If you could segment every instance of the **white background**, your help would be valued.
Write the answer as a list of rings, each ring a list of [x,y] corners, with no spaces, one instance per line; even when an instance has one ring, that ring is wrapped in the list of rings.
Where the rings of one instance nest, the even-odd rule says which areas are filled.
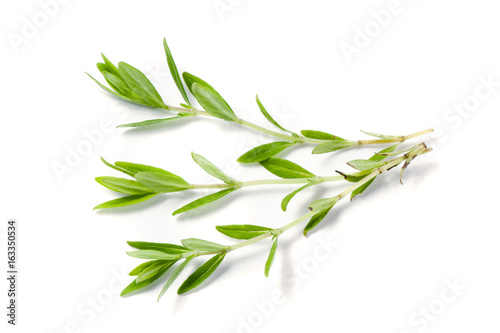
[[[42,2],[31,0],[1,3],[0,16],[2,34],[1,97],[1,252],[5,253],[7,219],[17,218],[19,233],[18,327],[6,325],[6,280],[0,283],[2,327],[8,326],[10,332],[126,332],[156,330],[175,332],[270,332],[277,331],[360,332],[445,332],[498,331],[500,304],[499,237],[496,166],[500,97],[500,52],[498,6],[494,1],[402,1],[386,26],[380,29],[371,13],[390,8],[390,1],[149,1],[72,1],[51,8],[52,16],[44,21]],[[208,81],[226,98],[239,117],[266,125],[253,100],[256,92],[272,114],[292,130],[317,129],[354,139],[365,138],[359,129],[390,134],[406,134],[432,127],[441,131],[425,139],[435,150],[424,158],[415,160],[404,177],[404,186],[399,185],[397,169],[383,176],[361,197],[350,203],[342,202],[308,238],[302,237],[300,228],[283,235],[269,279],[262,274],[269,241],[232,253],[203,287],[180,298],[173,288],[156,304],[161,284],[130,297],[120,298],[117,291],[132,279],[121,277],[141,261],[125,255],[127,239],[177,243],[183,238],[198,237],[229,244],[233,242],[216,232],[213,226],[240,222],[277,227],[302,215],[311,200],[339,192],[340,184],[313,189],[296,197],[285,214],[279,208],[280,199],[296,186],[264,187],[241,190],[195,214],[172,218],[171,212],[201,194],[192,191],[162,196],[147,204],[104,212],[91,211],[93,206],[117,196],[92,180],[99,175],[119,176],[100,162],[99,157],[160,166],[196,183],[214,182],[190,159],[191,150],[201,154],[235,177],[244,180],[274,177],[259,166],[239,166],[233,162],[244,151],[273,139],[223,121],[200,119],[147,130],[113,130],[91,147],[91,152],[58,179],[53,163],[65,163],[69,151],[86,141],[85,132],[98,130],[102,121],[115,125],[165,116],[158,112],[120,102],[103,92],[83,72],[100,77],[95,65],[103,51],[114,63],[123,60],[145,71],[169,105],[182,101],[171,80],[162,47],[162,38],[166,36],[180,71],[188,71]],[[347,159],[369,157],[374,147],[312,157],[309,146],[282,155],[321,175],[332,175],[337,168],[348,172]],[[476,101],[476,90],[488,92],[481,79],[497,82],[482,101],[459,114],[453,106]],[[367,45],[359,45],[359,29],[373,28]],[[346,58],[341,45],[359,46],[356,54]],[[329,241],[339,245],[329,254],[319,246]],[[273,295],[282,293],[279,304],[270,305]],[[34,22],[40,26],[30,33],[26,26]],[[459,284],[458,290],[451,290],[449,284]]]

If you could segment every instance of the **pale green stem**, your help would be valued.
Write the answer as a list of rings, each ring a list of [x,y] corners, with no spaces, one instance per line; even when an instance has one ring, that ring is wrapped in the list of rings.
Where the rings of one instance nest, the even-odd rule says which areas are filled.
[[[342,176],[336,175],[335,176],[321,177],[302,178],[284,179],[257,180],[251,181],[241,182],[237,184],[191,184],[193,189],[212,188],[222,188],[245,187],[261,185],[280,184],[296,184],[313,183],[318,184],[324,182],[329,182],[340,181],[346,179]]]

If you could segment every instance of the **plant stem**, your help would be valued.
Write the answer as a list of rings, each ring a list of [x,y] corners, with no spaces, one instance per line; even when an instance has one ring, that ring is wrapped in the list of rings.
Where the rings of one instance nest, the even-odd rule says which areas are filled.
[[[302,178],[284,179],[278,179],[258,180],[242,182],[235,184],[191,184],[193,189],[212,188],[222,188],[220,189],[228,188],[232,188],[236,186],[241,187],[245,187],[261,185],[278,184],[292,184],[315,183],[329,182],[340,181],[346,179],[342,176],[336,175],[335,176],[321,177]]]
[[[236,122],[241,125],[282,140],[299,144],[303,144],[304,143],[318,145],[329,141],[331,140],[324,140],[307,138],[301,135],[296,136],[273,131],[239,118],[237,118]],[[385,139],[363,140],[354,141],[358,146],[363,145],[385,144],[392,143],[401,143],[412,138],[429,133],[433,132],[433,129],[428,129],[423,131],[417,132],[409,135],[401,136],[391,139]],[[189,113],[194,115],[198,115],[216,118],[204,110],[200,110],[195,108],[187,108],[171,106],[167,106],[168,110],[178,112]]]

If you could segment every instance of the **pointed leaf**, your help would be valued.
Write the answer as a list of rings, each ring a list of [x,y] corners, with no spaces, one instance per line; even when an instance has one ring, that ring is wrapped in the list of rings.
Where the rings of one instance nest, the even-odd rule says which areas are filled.
[[[309,205],[309,210],[317,212],[321,212],[334,206],[337,202],[339,200],[338,197],[331,197],[333,198],[328,198],[320,199],[316,200]]]
[[[155,192],[144,186],[135,180],[131,180],[122,178],[113,177],[109,177],[103,176],[105,177],[96,177],[95,180],[100,184],[105,187],[109,189],[120,193],[129,194],[136,194],[155,193]]]
[[[102,84],[88,73],[86,73],[96,84],[104,90],[118,98],[135,104],[139,104],[145,106],[149,106],[148,104],[140,100],[138,100],[132,99],[114,91],[110,89]]]
[[[140,250],[154,250],[161,251],[166,253],[175,254],[181,254],[186,252],[190,252],[190,250],[182,246],[173,244],[163,243],[144,242],[134,241],[128,241],[127,244],[132,247],[136,248]]]
[[[170,51],[167,43],[166,38],[163,38],[163,43],[166,55],[168,65],[173,79],[183,98],[189,106],[190,102],[187,95],[182,82],[179,75],[177,68],[172,55]]]
[[[277,154],[287,148],[294,145],[295,143],[288,142],[282,141],[278,141],[258,146],[248,151],[239,157],[237,161],[241,163],[248,163],[259,162],[269,158]]]
[[[229,237],[236,239],[241,239],[246,240],[262,235],[274,229],[265,227],[253,225],[243,224],[245,225],[232,225],[216,226],[216,230]]]
[[[278,241],[278,237],[276,237],[271,247],[270,252],[266,261],[265,268],[265,276],[268,277],[270,269],[274,261],[274,259],[277,247]]]
[[[225,257],[226,253],[222,253],[217,255],[216,255],[209,260],[201,266],[187,278],[179,288],[177,292],[179,295],[187,292],[197,287],[209,277],[216,269],[220,264]]]
[[[100,157],[102,162],[107,166],[111,168],[124,173],[128,175],[133,177],[134,175],[135,174],[126,169],[119,167],[108,162],[102,157]]]
[[[142,184],[147,187],[155,191],[164,193],[182,191],[192,188],[192,186],[179,176],[166,174],[157,172],[152,172],[146,171],[144,172],[139,172],[135,174],[135,178]]]
[[[189,116],[174,116],[172,117],[167,118],[153,119],[144,121],[125,124],[124,124],[117,126],[117,128],[124,127],[139,127],[148,126],[166,123],[169,123],[174,120],[178,120],[187,118]]]
[[[110,208],[114,208],[126,206],[136,204],[147,200],[159,194],[157,193],[151,193],[149,194],[143,194],[126,196],[121,198],[116,199],[105,202],[94,207],[93,210],[99,209]]]
[[[347,174],[340,171],[336,170],[336,172],[343,176],[345,179],[346,180],[350,182],[357,182],[364,178],[364,177],[372,172],[371,170],[360,171],[352,174]]]
[[[133,269],[129,274],[131,276],[137,276],[141,273],[146,269],[157,261],[160,261],[158,260],[153,260],[149,261],[142,263]],[[166,263],[168,261],[161,261]]]
[[[162,276],[175,262],[176,261],[170,261],[161,269],[153,276],[146,280],[140,282],[136,282],[136,280],[132,281],[121,293],[120,296],[124,296],[130,293],[145,287],[149,285]]]
[[[179,254],[171,254],[156,250],[137,250],[135,251],[128,251],[127,254],[132,257],[142,259],[150,259],[169,260],[177,260],[179,259],[181,255]]]
[[[274,174],[279,177],[287,179],[296,178],[308,178],[315,177],[315,175],[296,164],[290,161],[285,159],[275,158],[269,158],[260,162],[260,164],[270,172]]]
[[[350,166],[356,169],[361,171],[374,169],[384,165],[385,163],[383,162],[379,162],[371,160],[368,160],[359,159],[355,160],[352,160],[346,163]]]
[[[139,96],[136,95],[127,85],[121,78],[109,72],[103,70],[102,74],[106,80],[117,92],[122,94],[123,95],[135,100],[140,100]]]
[[[336,136],[335,135],[320,131],[310,130],[302,130],[301,133],[303,136],[308,138],[322,140],[345,140],[341,138]]]
[[[236,121],[238,120],[234,113],[230,107],[224,99],[214,90],[206,86],[194,83],[191,88],[192,93],[200,104],[205,110],[207,112],[213,116],[229,121]]]
[[[125,82],[130,89],[144,102],[150,106],[160,108],[166,108],[166,106],[163,102],[159,94],[155,88],[149,80],[142,72],[130,65],[121,61],[118,65],[118,69],[121,77]]]
[[[288,205],[291,200],[296,194],[305,189],[315,184],[313,183],[309,183],[305,185],[292,192],[283,198],[282,202],[281,203],[281,207],[283,211],[286,211]]]
[[[386,156],[380,154],[390,153],[394,151],[399,145],[399,143],[384,149],[375,154],[371,157],[368,159],[372,161],[378,162],[382,161]]]
[[[182,272],[189,262],[190,262],[195,258],[194,254],[193,256],[187,257],[184,261],[184,262],[179,265],[174,271],[165,284],[160,293],[157,300],[158,302],[164,294]]]
[[[197,164],[202,168],[209,174],[219,179],[228,184],[235,184],[239,183],[239,182],[226,174],[221,170],[205,158],[203,156],[193,153],[192,152],[192,157]]]
[[[117,161],[119,162],[115,162],[115,165],[120,168],[125,169],[132,173],[132,177],[133,176],[139,172],[155,172],[160,173],[171,176],[178,177],[180,177],[163,169],[147,165],[127,162]]]
[[[227,249],[227,246],[200,239],[194,238],[191,238],[187,239],[181,240],[182,244],[187,248],[196,251],[200,251],[213,252],[222,251]]]
[[[351,193],[350,200],[351,200],[356,196],[362,193],[372,184],[376,177],[373,178],[364,184],[360,187],[356,189]]]
[[[136,278],[136,282],[138,283],[140,282],[151,278],[159,272],[157,271],[159,271],[165,267],[165,261],[161,260],[158,260],[149,266],[140,273]]]
[[[306,236],[307,236],[308,232],[315,228],[326,216],[329,212],[333,206],[328,208],[327,208],[324,210],[313,216],[306,226],[303,231],[303,235]]]
[[[357,145],[357,142],[350,141],[344,140],[331,140],[333,141],[328,141],[317,146],[313,149],[312,153],[315,154],[320,154],[327,153],[347,148]]]
[[[398,136],[394,136],[386,135],[370,132],[368,132],[361,130],[361,132],[367,135],[375,137],[382,139],[394,139],[400,137]]]
[[[102,53],[101,52],[101,57],[102,57],[105,63],[104,66],[105,64],[106,71],[107,71],[119,77],[120,75],[120,74],[117,67]]]
[[[275,126],[285,132],[287,132],[291,134],[297,135],[297,134],[284,128],[275,121],[267,111],[259,99],[257,95],[256,97],[256,101],[262,114],[266,117],[265,118]]]
[[[187,72],[183,72],[182,76],[186,85],[192,94],[192,87],[194,83],[197,83],[211,89],[211,90],[215,91],[215,89],[209,84],[205,81],[198,77],[191,74]]]
[[[200,198],[189,203],[185,205],[173,212],[174,216],[199,207],[207,204],[219,199],[232,192],[236,190],[236,188],[228,188],[230,189],[225,189],[220,191]]]

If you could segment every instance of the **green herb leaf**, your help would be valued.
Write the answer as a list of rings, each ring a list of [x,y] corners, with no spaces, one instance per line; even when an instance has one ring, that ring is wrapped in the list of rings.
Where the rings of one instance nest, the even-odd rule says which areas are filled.
[[[170,51],[167,43],[166,38],[163,38],[163,43],[166,55],[168,65],[173,79],[183,98],[189,106],[190,102],[187,95],[182,82],[179,75],[177,68],[172,55]]]
[[[350,182],[357,182],[364,178],[364,177],[372,172],[371,170],[360,171],[352,174],[347,174],[340,171],[336,170],[336,172],[343,176],[345,179],[346,180]]]
[[[143,271],[156,262],[160,261],[161,262],[166,263],[170,261],[162,260],[152,260],[150,261],[149,261],[142,263],[133,269],[129,274],[131,276],[137,276],[143,272]]]
[[[140,100],[139,96],[138,96],[132,91],[130,89],[124,81],[118,76],[106,71],[103,71],[102,74],[110,86],[114,88],[117,92],[122,94],[123,95],[135,100]]]
[[[145,287],[149,285],[162,276],[175,262],[176,261],[169,261],[169,262],[165,264],[163,268],[156,272],[156,274],[149,278],[149,279],[138,282],[135,280],[131,283],[122,291],[120,295],[124,296],[130,293]]]
[[[352,192],[351,193],[350,200],[351,200],[356,196],[362,193],[372,184],[376,177],[373,178],[364,184],[360,187],[356,189]]]
[[[142,259],[150,259],[169,260],[177,260],[179,259],[181,255],[179,254],[171,254],[156,250],[137,250],[135,251],[128,251],[127,254],[132,257]]]
[[[94,207],[93,210],[99,209],[110,208],[114,208],[126,206],[136,204],[147,200],[159,194],[157,193],[151,193],[149,194],[142,194],[126,196],[121,198],[116,199],[105,202]]]
[[[223,251],[227,249],[227,246],[215,243],[200,239],[194,238],[191,238],[187,239],[181,240],[182,244],[187,248],[196,251],[206,251],[210,252]]]
[[[241,239],[246,240],[262,235],[274,229],[260,226],[245,224],[243,225],[232,225],[216,226],[216,230],[229,237],[236,239]]]
[[[155,172],[164,174],[169,176],[178,177],[180,177],[163,169],[147,165],[127,162],[117,161],[119,162],[115,162],[115,165],[120,168],[127,170],[132,173],[132,177],[133,176],[139,172]]]
[[[136,194],[155,193],[153,191],[134,180],[124,179],[125,178],[109,177],[104,176],[102,177],[96,177],[95,180],[100,184],[105,187],[109,189],[120,193],[129,194]]]
[[[330,207],[325,209],[317,214],[313,216],[306,226],[303,231],[303,235],[306,236],[307,236],[308,232],[315,228],[326,216],[329,212],[333,206]]]
[[[221,253],[216,255],[206,262],[201,266],[187,278],[179,288],[177,292],[179,295],[187,292],[197,287],[209,277],[216,269],[220,264],[225,257],[226,253]]]
[[[156,275],[158,271],[164,268],[165,264],[165,262],[161,260],[154,262],[153,264],[149,266],[145,269],[137,276],[136,281],[138,283],[145,280],[149,279]]]
[[[238,120],[234,113],[230,107],[224,99],[214,90],[210,87],[205,86],[195,82],[191,88],[192,93],[200,104],[205,110],[207,112],[213,116],[229,121],[236,121]]]
[[[183,72],[182,76],[186,85],[191,92],[192,94],[192,87],[194,83],[197,83],[211,89],[211,90],[215,91],[215,89],[209,84],[205,81],[198,77],[187,72]]]
[[[132,91],[144,102],[148,105],[153,107],[162,108],[167,108],[161,97],[155,88],[146,76],[142,72],[130,65],[121,61],[118,65],[118,69],[121,77]]]
[[[120,77],[120,74],[118,69],[102,52],[101,55],[105,63],[105,71],[107,71],[119,77]],[[102,71],[101,72],[102,74]]]
[[[357,145],[357,143],[352,141],[342,140],[331,140],[333,141],[328,141],[317,146],[313,149],[312,153],[315,154],[320,154],[327,153],[347,148]]]
[[[248,163],[259,162],[269,158],[275,155],[289,147],[294,145],[295,143],[288,142],[282,141],[274,142],[258,146],[248,151],[239,157],[237,161],[241,163]]]
[[[393,139],[398,138],[398,136],[394,136],[386,135],[370,132],[368,132],[361,130],[361,132],[367,135],[375,137],[382,139]]]
[[[296,164],[290,161],[285,159],[275,158],[269,158],[265,160],[259,162],[265,169],[279,177],[287,179],[296,178],[306,178],[315,177],[315,175]]]
[[[368,159],[372,161],[378,162],[383,161],[386,156],[380,154],[390,153],[394,151],[399,145],[399,143],[384,149],[375,154],[371,157]]]
[[[268,277],[270,269],[274,261],[274,259],[277,247],[278,241],[278,237],[276,237],[271,247],[270,252],[266,261],[265,268],[265,276]]]
[[[139,104],[145,106],[149,106],[148,104],[140,100],[135,100],[114,91],[110,89],[102,84],[88,73],[86,73],[96,84],[104,90],[118,98],[135,104]]]
[[[171,121],[183,119],[187,118],[189,116],[174,116],[172,117],[167,118],[153,119],[144,121],[125,124],[124,124],[117,126],[117,128],[124,127],[141,127],[155,125],[159,124],[170,123]]]
[[[256,99],[256,101],[262,114],[266,117],[265,118],[275,126],[285,132],[287,132],[296,136],[297,136],[297,134],[284,128],[272,118],[270,114],[267,111],[259,99],[257,94]]]
[[[193,256],[187,257],[174,271],[165,284],[160,293],[157,300],[158,302],[168,289],[178,277],[182,272],[189,262],[190,262],[195,258],[194,254]]]
[[[355,160],[352,160],[347,162],[348,165],[356,169],[361,171],[374,169],[384,165],[384,162],[376,162],[378,161],[368,160],[359,159]]]
[[[124,173],[128,175],[133,177],[134,175],[135,174],[126,169],[119,167],[108,162],[102,157],[100,157],[102,162],[107,166],[111,168]]]
[[[221,198],[230,193],[236,190],[236,188],[228,188],[230,189],[225,189],[220,191],[200,198],[189,203],[185,205],[173,212],[174,216],[210,203]]]
[[[335,135],[320,131],[310,130],[302,130],[301,133],[303,136],[308,138],[322,140],[336,140],[334,139],[341,140],[345,140],[340,138],[335,136]]]
[[[190,250],[182,246],[173,244],[163,243],[144,242],[136,241],[128,241],[127,244],[132,247],[136,248],[140,250],[154,250],[172,254],[181,254],[186,252],[190,252]]]
[[[328,198],[320,199],[316,200],[309,205],[309,210],[314,211],[320,212],[330,208],[334,206],[337,202],[339,200],[337,196],[332,198]]]
[[[134,177],[142,184],[147,187],[155,191],[164,193],[182,191],[192,188],[192,186],[182,178],[178,176],[174,175],[170,175],[162,173],[145,171],[136,173]]]
[[[226,174],[212,163],[202,156],[194,153],[192,153],[192,157],[195,162],[209,174],[219,179],[228,184],[235,184],[239,183],[239,182]]]
[[[292,192],[283,198],[282,202],[281,203],[281,207],[283,211],[286,211],[288,205],[291,200],[296,194],[305,189],[315,184],[313,183],[309,183],[305,185]]]

